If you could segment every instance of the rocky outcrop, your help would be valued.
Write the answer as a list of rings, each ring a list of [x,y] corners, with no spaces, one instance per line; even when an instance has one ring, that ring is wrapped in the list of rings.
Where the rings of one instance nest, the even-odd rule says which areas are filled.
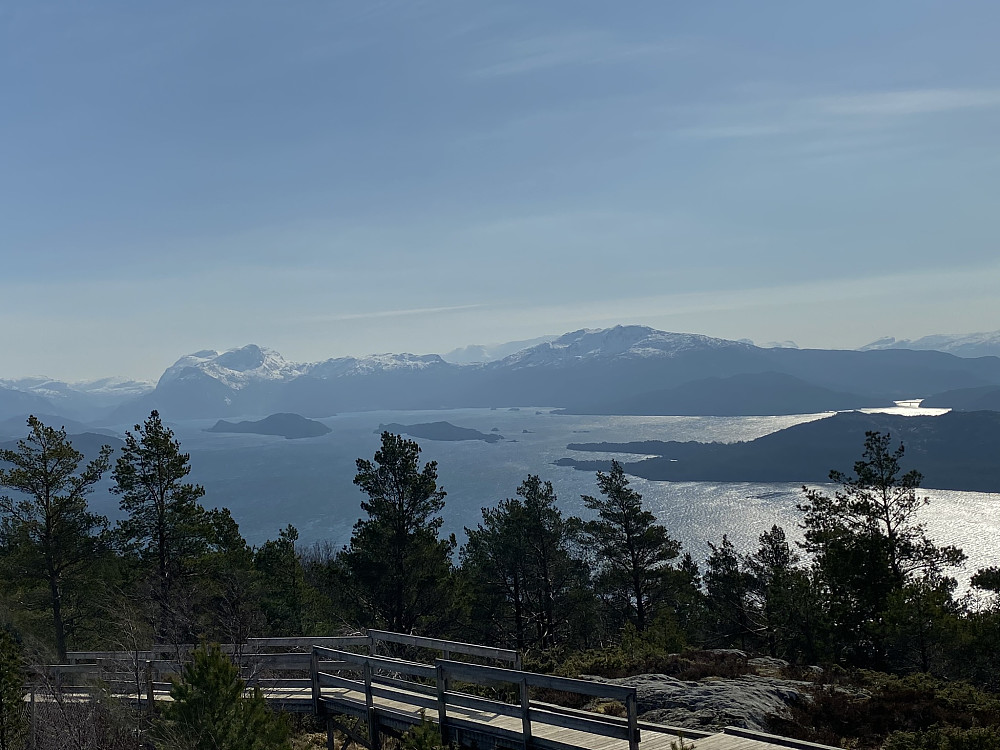
[[[769,731],[769,716],[789,718],[789,706],[810,700],[808,693],[810,682],[749,675],[733,679],[711,678],[699,681],[685,681],[661,674],[644,674],[620,679],[587,678],[604,682],[636,688],[639,716],[643,720],[679,727],[712,731],[731,726],[761,731]]]

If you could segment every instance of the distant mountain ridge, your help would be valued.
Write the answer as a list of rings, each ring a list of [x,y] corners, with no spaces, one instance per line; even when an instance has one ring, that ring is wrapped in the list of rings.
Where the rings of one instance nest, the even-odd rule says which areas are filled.
[[[862,351],[894,349],[929,350],[939,351],[965,357],[1000,356],[1000,331],[966,334],[937,334],[925,336],[914,340],[897,340],[892,337],[885,337],[861,347]]]
[[[1000,357],[964,358],[941,352],[885,348],[857,351],[758,347],[748,341],[735,341],[696,334],[666,332],[643,326],[617,326],[606,329],[580,329],[485,363],[455,364],[436,354],[380,354],[363,357],[340,357],[309,363],[290,362],[273,350],[253,344],[222,352],[206,349],[180,358],[163,373],[154,388],[122,383],[107,388],[116,393],[115,406],[104,409],[103,425],[136,424],[155,408],[168,419],[225,418],[278,413],[322,417],[349,411],[428,409],[520,405],[564,408],[576,413],[662,414],[669,412],[725,415],[797,413],[856,408],[968,389],[1000,386]],[[67,404],[40,395],[41,383],[29,391],[0,387],[0,419],[32,411],[78,416]]]

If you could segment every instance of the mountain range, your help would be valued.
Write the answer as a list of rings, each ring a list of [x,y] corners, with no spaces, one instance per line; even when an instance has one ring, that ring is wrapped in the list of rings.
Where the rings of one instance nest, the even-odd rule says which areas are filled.
[[[801,413],[889,405],[895,399],[949,400],[947,396],[970,403],[1000,387],[1000,357],[963,357],[945,352],[870,345],[861,351],[758,347],[751,343],[685,333],[669,333],[642,326],[617,326],[609,329],[576,331],[520,349],[498,360],[458,365],[438,355],[389,354],[334,358],[312,363],[287,362],[278,352],[252,344],[224,352],[205,350],[181,357],[153,384],[117,379],[68,384],[40,378],[0,381],[0,420],[36,411],[104,425],[135,424],[156,408],[168,419],[217,418],[264,415],[280,412],[319,417],[350,411],[528,405],[559,407],[578,414],[712,414],[727,415]]]

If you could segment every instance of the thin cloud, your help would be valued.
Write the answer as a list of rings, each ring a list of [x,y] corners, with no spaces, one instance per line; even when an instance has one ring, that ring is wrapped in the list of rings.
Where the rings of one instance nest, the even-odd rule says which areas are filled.
[[[302,322],[329,322],[404,317],[445,313],[470,310],[484,307],[479,304],[434,307],[399,309],[316,316],[312,316],[302,319]]]
[[[503,59],[471,71],[473,77],[492,77],[518,75],[557,67],[613,63],[659,55],[679,49],[678,45],[649,43],[632,43],[619,40],[606,33],[589,31],[579,31],[557,34],[535,35],[499,45],[496,56]]]
[[[695,125],[677,129],[675,133],[685,137],[712,140],[773,138],[794,135],[850,131],[868,131],[884,129],[905,118],[975,109],[992,109],[1000,107],[1000,89],[929,89],[897,90],[758,102],[702,110],[703,121]]]
[[[924,89],[920,90],[889,91],[815,99],[820,108],[833,115],[895,117],[945,112],[966,109],[993,108],[1000,105],[1000,90],[992,89]]]

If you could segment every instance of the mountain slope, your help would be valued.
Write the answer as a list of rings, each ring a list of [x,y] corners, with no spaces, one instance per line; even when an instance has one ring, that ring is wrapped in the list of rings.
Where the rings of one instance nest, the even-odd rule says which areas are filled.
[[[1000,331],[966,334],[938,334],[925,336],[915,340],[897,340],[892,337],[883,338],[861,347],[861,351],[893,349],[934,350],[965,357],[1000,356]]]
[[[578,330],[485,364],[453,365],[437,355],[390,354],[335,358],[313,363],[291,363],[272,350],[252,345],[221,353],[209,349],[181,358],[163,374],[154,390],[117,409],[110,420],[113,425],[141,420],[155,407],[168,419],[217,418],[287,412],[318,418],[349,411],[531,405],[584,409],[596,404],[625,404],[626,413],[736,414],[757,413],[795,413],[887,403],[890,399],[919,398],[955,389],[1000,385],[1000,358],[965,359],[934,351],[885,350],[869,351],[766,349],[747,343],[691,334],[665,332],[642,326],[617,326],[604,330]],[[642,402],[662,400],[647,407]],[[665,393],[685,385],[686,390]]]

